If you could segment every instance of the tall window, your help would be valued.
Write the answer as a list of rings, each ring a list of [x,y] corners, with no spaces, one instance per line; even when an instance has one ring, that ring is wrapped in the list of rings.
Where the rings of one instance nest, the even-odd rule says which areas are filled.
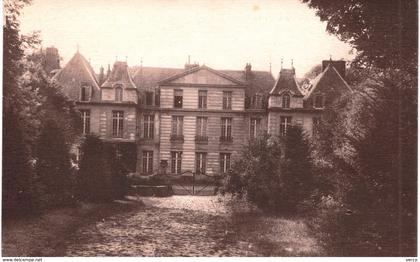
[[[153,151],[143,151],[142,161],[143,167],[143,173],[148,174],[152,173],[153,171]]]
[[[183,116],[172,116],[172,137],[175,138],[181,138],[183,134]]]
[[[154,138],[154,115],[144,115],[144,138],[146,139],[150,139]]]
[[[89,101],[90,99],[90,87],[87,85],[83,84],[81,87],[80,92],[80,101]]]
[[[171,173],[176,174],[181,174],[182,156],[182,152],[180,151],[172,151],[171,154]]]
[[[280,135],[285,135],[287,134],[287,130],[290,125],[291,127],[291,123],[292,117],[288,116],[281,116],[280,119]]]
[[[228,110],[232,109],[232,91],[223,91],[223,109],[228,109]]]
[[[87,134],[90,133],[90,110],[80,110],[81,116],[82,116],[83,128],[83,134]]]
[[[147,91],[146,94],[146,105],[148,106],[152,106],[153,104],[153,92]]]
[[[207,122],[208,118],[206,117],[197,117],[196,126],[196,138],[200,140],[208,138],[207,137]]]
[[[123,136],[123,128],[124,112],[122,111],[112,111],[113,123],[113,136],[122,138]]]
[[[206,174],[206,153],[200,152],[198,153],[196,153],[196,161],[195,170],[196,174]]]
[[[251,118],[250,121],[250,138],[253,139],[257,138],[258,135],[260,131],[260,119],[258,118]]]
[[[315,94],[314,101],[314,107],[317,108],[323,108],[324,106],[323,96],[320,94],[316,95]]]
[[[257,109],[261,109],[262,107],[262,96],[259,94],[255,94],[251,99],[251,108]]]
[[[220,153],[220,172],[222,173],[226,173],[228,172],[230,168],[230,164],[231,154],[229,153]]]
[[[119,86],[118,85],[115,89],[115,101],[119,101],[119,102],[123,100],[123,89]]]
[[[312,119],[313,123],[312,128],[312,134],[315,135],[319,130],[319,126],[321,122],[321,117],[313,117]]]
[[[199,90],[198,93],[198,108],[203,109],[207,108],[207,91],[205,90]]]
[[[174,92],[174,108],[182,108],[183,106],[183,90],[175,89]]]
[[[232,118],[221,118],[221,140],[224,141],[231,141],[232,139]]]
[[[290,108],[290,95],[286,94],[282,96],[282,107],[285,108]]]

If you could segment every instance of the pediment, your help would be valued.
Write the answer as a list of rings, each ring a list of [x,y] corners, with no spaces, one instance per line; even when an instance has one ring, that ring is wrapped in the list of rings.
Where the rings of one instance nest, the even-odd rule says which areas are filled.
[[[245,84],[240,81],[233,78],[210,68],[204,66],[179,74],[165,80],[161,81],[161,84],[165,84],[172,85],[170,84],[179,85],[211,85],[218,86],[216,85],[227,86],[242,86]]]

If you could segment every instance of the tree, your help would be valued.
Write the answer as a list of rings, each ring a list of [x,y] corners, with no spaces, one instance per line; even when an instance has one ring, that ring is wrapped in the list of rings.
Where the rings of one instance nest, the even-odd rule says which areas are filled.
[[[94,135],[87,135],[81,146],[81,153],[82,151],[78,182],[79,195],[82,200],[95,201],[107,201],[112,200],[114,195],[112,183],[111,164],[106,157],[107,151],[101,139]]]
[[[309,7],[316,9],[316,14],[320,17],[321,21],[326,21],[327,25],[326,30],[330,33],[336,35],[343,41],[350,43],[358,52],[356,60],[359,64],[372,65],[381,69],[392,68],[406,69],[413,76],[417,74],[417,48],[418,30],[417,26],[418,14],[418,4],[416,0],[403,0],[399,1],[389,0],[380,1],[376,0],[371,1],[359,0],[348,1],[346,0],[328,1],[324,0],[302,0],[302,2],[307,3]]]
[[[62,130],[55,121],[49,120],[44,123],[38,142],[37,149],[37,157],[36,170],[39,188],[42,208],[51,208],[64,205],[73,204],[74,200],[73,183],[75,180],[72,178],[69,149]]]

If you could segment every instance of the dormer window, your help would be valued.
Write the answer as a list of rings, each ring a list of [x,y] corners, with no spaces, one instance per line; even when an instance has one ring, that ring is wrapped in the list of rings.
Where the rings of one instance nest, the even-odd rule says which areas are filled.
[[[261,109],[262,107],[262,98],[261,94],[256,94],[252,97],[251,102],[251,108],[256,109]]]
[[[282,96],[282,108],[290,108],[290,95],[286,94]]]
[[[80,91],[80,101],[89,101],[90,99],[90,90],[91,90],[90,86],[83,84],[82,85]]]
[[[121,102],[123,99],[122,100],[123,96],[123,88],[122,90],[121,86],[117,86],[115,89],[115,101]]]
[[[324,100],[322,95],[320,94],[318,94],[314,96],[314,108],[323,108],[324,106]]]

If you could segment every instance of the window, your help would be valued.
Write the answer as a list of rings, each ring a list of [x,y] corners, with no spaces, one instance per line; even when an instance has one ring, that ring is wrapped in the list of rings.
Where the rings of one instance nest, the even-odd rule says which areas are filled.
[[[146,94],[146,105],[148,106],[152,106],[153,104],[153,92],[147,91]]]
[[[232,92],[230,91],[223,91],[223,109],[228,109],[228,110],[232,109]]]
[[[280,119],[280,135],[286,135],[287,133],[287,129],[291,124],[292,117],[288,116],[281,116]]]
[[[200,152],[198,153],[196,153],[196,166],[195,170],[196,174],[206,174],[206,153]]]
[[[121,102],[123,99],[123,89],[119,86],[118,85],[115,89],[115,101],[117,101]]]
[[[197,117],[196,126],[196,140],[207,140],[207,121],[208,121],[207,117]]]
[[[124,112],[122,111],[112,111],[113,123],[113,136],[116,137],[122,138],[123,136],[123,128]]]
[[[251,118],[250,121],[250,138],[253,139],[257,138],[258,134],[259,134],[260,124],[260,119],[258,118]]]
[[[220,153],[220,172],[223,173],[227,173],[229,171],[230,167],[230,162],[231,154],[229,153]]]
[[[159,91],[156,91],[155,94],[155,105],[158,106],[160,105],[160,96]]]
[[[232,118],[221,118],[221,140],[224,141],[231,141],[232,139]]]
[[[171,154],[171,173],[176,174],[181,174],[182,156],[182,152],[178,151],[172,151]]]
[[[80,112],[82,117],[83,127],[83,131],[82,129],[83,134],[87,134],[90,133],[90,110],[80,110]]]
[[[183,134],[183,116],[172,116],[172,138],[174,139],[178,139],[182,138]]]
[[[203,109],[207,108],[207,91],[205,90],[199,90],[198,93],[198,108]]]
[[[150,139],[154,138],[154,115],[144,115],[144,136],[142,136],[146,139]]]
[[[317,134],[319,130],[319,126],[321,122],[321,117],[313,117],[312,120],[313,121],[312,130],[313,135]]]
[[[174,90],[174,108],[182,108],[183,104],[183,90]]]
[[[153,151],[143,151],[142,161],[143,167],[143,173],[148,174],[152,173],[153,171]]]
[[[290,95],[286,94],[282,96],[282,107],[285,108],[290,108]]]
[[[323,96],[319,94],[317,95],[315,95],[314,100],[314,108],[322,108],[324,107],[323,103],[324,105]]]
[[[90,86],[84,84],[81,86],[80,93],[80,101],[89,101],[90,99]]]
[[[262,107],[262,96],[260,94],[256,94],[252,97],[251,102],[251,108],[256,109],[261,109]]]

